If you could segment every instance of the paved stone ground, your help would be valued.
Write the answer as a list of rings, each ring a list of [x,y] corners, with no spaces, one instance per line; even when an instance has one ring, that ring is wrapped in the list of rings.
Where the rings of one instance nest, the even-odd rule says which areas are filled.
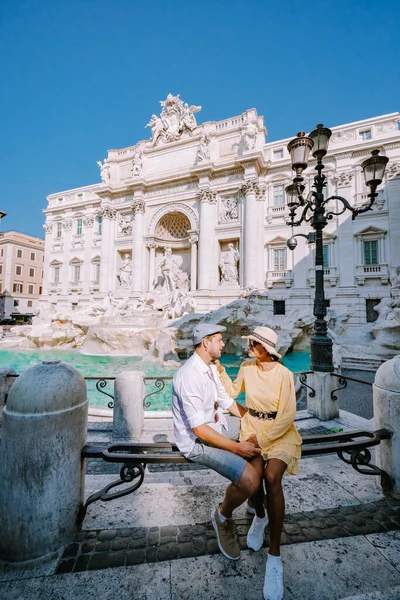
[[[57,574],[125,566],[215,554],[219,552],[214,529],[210,523],[174,526],[146,527],[81,531],[75,537],[72,543],[66,547],[56,570]],[[400,529],[400,501],[392,498],[384,498],[378,501],[352,506],[346,506],[329,509],[308,511],[286,515],[282,539],[283,545],[322,540],[341,538],[392,531]],[[235,520],[240,548],[246,550],[246,536],[252,517]],[[264,545],[268,547],[268,531]]]

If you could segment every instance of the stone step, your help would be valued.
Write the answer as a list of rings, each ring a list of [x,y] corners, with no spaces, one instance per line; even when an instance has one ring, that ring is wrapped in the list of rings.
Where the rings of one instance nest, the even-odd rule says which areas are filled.
[[[371,371],[376,372],[379,367],[385,362],[383,359],[378,359],[366,357],[359,358],[357,357],[343,357],[341,365],[342,369]]]
[[[400,600],[400,584],[383,590],[353,595],[340,598],[339,600]]]

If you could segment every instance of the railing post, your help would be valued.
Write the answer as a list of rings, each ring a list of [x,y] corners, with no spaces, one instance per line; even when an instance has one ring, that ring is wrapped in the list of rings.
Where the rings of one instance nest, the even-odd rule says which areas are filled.
[[[0,406],[4,405],[8,394],[11,387],[14,382],[18,378],[14,377],[10,377],[10,375],[16,375],[16,371],[13,369],[6,368],[4,369],[0,369]]]
[[[114,387],[113,435],[114,439],[126,441],[140,441],[143,432],[144,422],[144,412],[143,401],[145,393],[144,373],[140,371],[123,371],[116,377]]]
[[[392,438],[388,440],[382,440],[380,445],[376,448],[377,464],[382,470],[386,471],[393,481],[393,494],[400,497],[400,355],[382,364],[376,372],[373,388],[373,400],[375,425],[377,429],[386,428],[393,432]]]
[[[323,421],[334,419],[339,416],[339,410],[338,401],[332,399],[331,395],[333,388],[333,378],[330,373],[322,372],[314,372],[307,375],[307,382],[313,389],[315,394],[312,398],[308,392],[307,395],[307,409],[310,414]]]
[[[84,483],[84,463],[81,457],[81,451],[86,442],[88,405],[85,380],[72,365],[55,361],[40,364],[24,371],[12,385],[3,414],[2,446],[0,456],[0,556],[9,561],[27,561],[52,553],[71,540],[79,527],[79,516],[83,501]]]

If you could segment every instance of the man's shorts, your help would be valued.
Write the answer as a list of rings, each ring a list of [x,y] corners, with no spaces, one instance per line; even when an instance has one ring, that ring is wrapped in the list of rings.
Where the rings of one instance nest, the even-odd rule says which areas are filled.
[[[242,457],[229,451],[204,444],[200,440],[196,442],[192,452],[187,456],[188,460],[201,464],[217,472],[228,479],[236,485],[241,477],[245,468],[247,461]],[[240,419],[233,416],[227,416],[227,421],[228,429],[223,428],[221,434],[230,439],[237,441],[239,437],[240,429]]]

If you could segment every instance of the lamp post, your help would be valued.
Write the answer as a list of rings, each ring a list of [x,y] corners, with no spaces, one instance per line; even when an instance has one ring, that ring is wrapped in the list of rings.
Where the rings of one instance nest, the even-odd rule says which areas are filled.
[[[326,177],[322,173],[324,166],[321,161],[327,152],[331,130],[320,124],[307,136],[301,131],[287,146],[291,156],[292,168],[296,174],[293,179],[293,183],[286,187],[287,201],[290,219],[286,224],[292,227],[299,226],[304,222],[309,223],[315,231],[315,292],[313,313],[315,318],[311,341],[311,370],[322,372],[333,372],[332,349],[332,340],[327,336],[326,309],[324,289],[323,246],[322,232],[329,220],[349,210],[352,214],[352,220],[359,214],[370,210],[378,194],[375,189],[382,183],[388,158],[379,154],[379,150],[372,150],[372,156],[362,162],[362,167],[366,184],[370,190],[368,195],[369,201],[368,205],[358,208],[352,207],[346,199],[340,196],[333,195],[325,199],[323,191],[326,186]],[[314,177],[313,189],[304,199],[303,194],[305,188],[302,174],[308,165],[308,158],[310,151],[317,162],[315,169],[317,173]],[[310,241],[309,235],[300,234],[292,235],[286,244],[293,251],[297,244],[295,237],[302,235]],[[342,208],[337,212],[326,207],[331,200],[337,200],[342,204]],[[300,208],[300,216],[295,213]]]
[[[6,216],[6,213],[2,211],[0,211],[0,220],[1,222],[2,218]],[[3,235],[0,231],[0,236],[4,236]]]

